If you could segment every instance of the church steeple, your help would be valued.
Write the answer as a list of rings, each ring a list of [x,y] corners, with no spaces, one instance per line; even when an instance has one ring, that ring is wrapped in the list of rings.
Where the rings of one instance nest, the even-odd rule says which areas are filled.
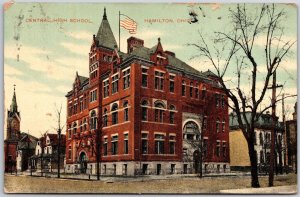
[[[10,111],[11,113],[15,113],[18,112],[18,108],[16,98],[15,86],[17,85],[14,85],[14,92],[11,105],[10,106]]]
[[[104,9],[103,20],[107,20],[106,10],[105,6]]]

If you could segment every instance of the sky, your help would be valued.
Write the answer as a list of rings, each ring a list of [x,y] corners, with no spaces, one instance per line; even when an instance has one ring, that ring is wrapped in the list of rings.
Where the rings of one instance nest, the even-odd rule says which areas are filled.
[[[71,88],[77,70],[80,75],[88,76],[88,55],[93,35],[97,33],[102,19],[104,6],[107,11],[107,17],[117,42],[119,29],[118,24],[119,11],[135,20],[138,24],[136,37],[143,39],[147,48],[156,45],[160,36],[163,49],[175,52],[177,57],[200,71],[214,70],[211,64],[202,58],[191,58],[197,54],[197,50],[186,44],[199,42],[199,31],[203,34],[210,47],[214,46],[213,40],[214,32],[228,30],[232,24],[228,16],[230,9],[236,8],[235,4],[127,4],[65,3],[16,3],[6,9],[4,13],[4,107],[5,114],[4,127],[6,129],[6,112],[10,105],[13,93],[13,85],[16,85],[17,102],[21,116],[21,131],[40,137],[43,132],[56,133],[57,124],[56,109],[62,106],[62,126],[66,121],[66,94]],[[283,61],[277,73],[277,83],[285,85],[283,92],[287,94],[297,94],[297,43],[292,48],[290,54]],[[297,6],[281,4],[277,7],[284,10],[288,13],[282,24],[284,28],[283,40],[297,40]],[[260,75],[258,88],[262,82],[264,72],[263,68],[263,46],[265,34],[260,36],[255,43],[255,56],[258,60]],[[126,29],[121,29],[121,51],[126,52],[126,41],[131,35]],[[288,118],[291,118],[296,98],[285,99]],[[246,92],[250,90],[247,77],[251,71],[244,69],[243,87]],[[191,10],[198,14],[198,22],[191,24],[187,22]],[[232,64],[226,76],[229,79],[234,79],[234,65]],[[260,5],[251,4],[247,5],[250,13],[254,13]],[[29,20],[42,18],[50,20],[47,22],[33,22]],[[281,116],[281,102],[277,106],[277,115]],[[270,103],[270,94],[267,93],[264,103]],[[156,21],[149,22],[154,19],[160,19],[160,23]],[[55,18],[64,22],[54,22]],[[74,19],[80,20],[75,23]]]

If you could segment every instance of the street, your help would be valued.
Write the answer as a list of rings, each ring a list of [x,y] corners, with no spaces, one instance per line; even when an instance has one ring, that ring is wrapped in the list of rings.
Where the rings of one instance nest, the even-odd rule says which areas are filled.
[[[170,194],[181,193],[189,194],[204,193],[220,193],[220,190],[250,188],[250,176],[240,176],[230,177],[226,176],[220,177],[207,177],[200,179],[197,177],[188,177],[184,178],[179,176],[173,179],[159,180],[151,179],[153,180],[142,179],[140,182],[133,179],[126,179],[114,181],[114,178],[98,181],[79,180],[69,179],[63,179],[39,177],[21,176],[10,175],[6,174],[4,177],[5,181],[4,186],[4,191],[7,193],[123,193],[131,194],[152,193],[166,193]],[[274,186],[285,186],[297,185],[297,176],[294,174],[289,174],[287,175],[275,176]],[[260,177],[260,181],[261,187],[267,187],[268,183],[268,177]]]

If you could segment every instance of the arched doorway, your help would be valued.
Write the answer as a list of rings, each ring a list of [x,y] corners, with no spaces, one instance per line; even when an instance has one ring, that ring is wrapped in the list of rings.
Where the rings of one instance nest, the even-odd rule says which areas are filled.
[[[87,167],[87,157],[85,153],[86,152],[81,152],[79,158],[80,168],[80,172],[82,173],[86,173]]]
[[[199,173],[200,167],[200,162],[201,138],[201,132],[199,124],[196,121],[192,120],[188,120],[184,123],[183,128],[183,149],[184,157],[183,159],[186,165],[188,164],[190,167],[189,173]]]

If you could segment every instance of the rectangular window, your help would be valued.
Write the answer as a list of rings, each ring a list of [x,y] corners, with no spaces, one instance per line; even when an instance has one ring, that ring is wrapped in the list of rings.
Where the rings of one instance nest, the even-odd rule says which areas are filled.
[[[142,119],[143,121],[147,121],[147,107],[146,106],[142,106]]]
[[[124,109],[124,121],[129,121],[129,111],[128,107]]]
[[[164,154],[164,135],[156,134],[155,137],[155,153],[158,154]]]
[[[219,107],[219,101],[220,103],[219,99],[220,100],[219,98],[219,94],[215,94],[215,97],[216,107]]]
[[[69,146],[68,155],[68,159],[71,159],[72,155],[72,151],[71,146]]]
[[[80,112],[84,111],[83,110],[83,98],[81,96],[80,101]]]
[[[185,81],[182,81],[182,96],[185,96],[186,94],[186,86]]]
[[[128,70],[123,71],[123,89],[126,89],[130,87],[130,69],[126,69]]]
[[[173,124],[175,123],[174,118],[175,120],[174,116],[175,118],[175,112],[170,112],[170,118],[169,116],[170,120],[170,123]]]
[[[159,109],[155,109],[155,122],[163,122],[163,110]]]
[[[142,68],[142,87],[147,87],[148,85],[148,73],[147,75],[148,69],[144,68]]]
[[[175,85],[174,86],[175,81],[174,83],[175,76],[171,75],[170,74],[170,78],[169,91],[173,93],[174,93]]]
[[[195,89],[195,98],[198,99],[199,97],[199,90],[197,86]]]
[[[107,145],[108,141],[107,143],[107,138],[104,138],[103,151],[104,156],[106,156],[108,152],[108,147]]]
[[[223,157],[226,157],[226,142],[223,141],[222,146],[223,144],[222,151]]]
[[[225,121],[223,119],[222,124],[222,132],[225,132]]]
[[[148,134],[146,133],[142,133],[142,154],[147,154],[148,152]]]
[[[155,71],[155,89],[158,90],[163,90],[164,88],[164,74],[163,72]]]
[[[109,80],[108,79],[104,81],[103,84],[103,98],[105,98],[109,96]]]
[[[113,94],[118,92],[118,83],[119,75],[116,75],[112,77],[112,94]]]
[[[219,158],[220,154],[220,143],[221,142],[217,141],[216,148],[216,154]]]
[[[175,154],[175,144],[176,140],[175,136],[169,136],[169,144],[170,152],[169,150],[170,154]]]
[[[118,136],[112,136],[112,155],[114,155],[118,154]]]
[[[96,89],[90,92],[90,102],[96,101],[97,97],[97,89]],[[77,106],[76,107],[77,109]]]
[[[128,133],[126,134],[124,134],[124,154],[128,154]]]
[[[190,97],[193,97],[193,82],[191,82],[190,85]]]

